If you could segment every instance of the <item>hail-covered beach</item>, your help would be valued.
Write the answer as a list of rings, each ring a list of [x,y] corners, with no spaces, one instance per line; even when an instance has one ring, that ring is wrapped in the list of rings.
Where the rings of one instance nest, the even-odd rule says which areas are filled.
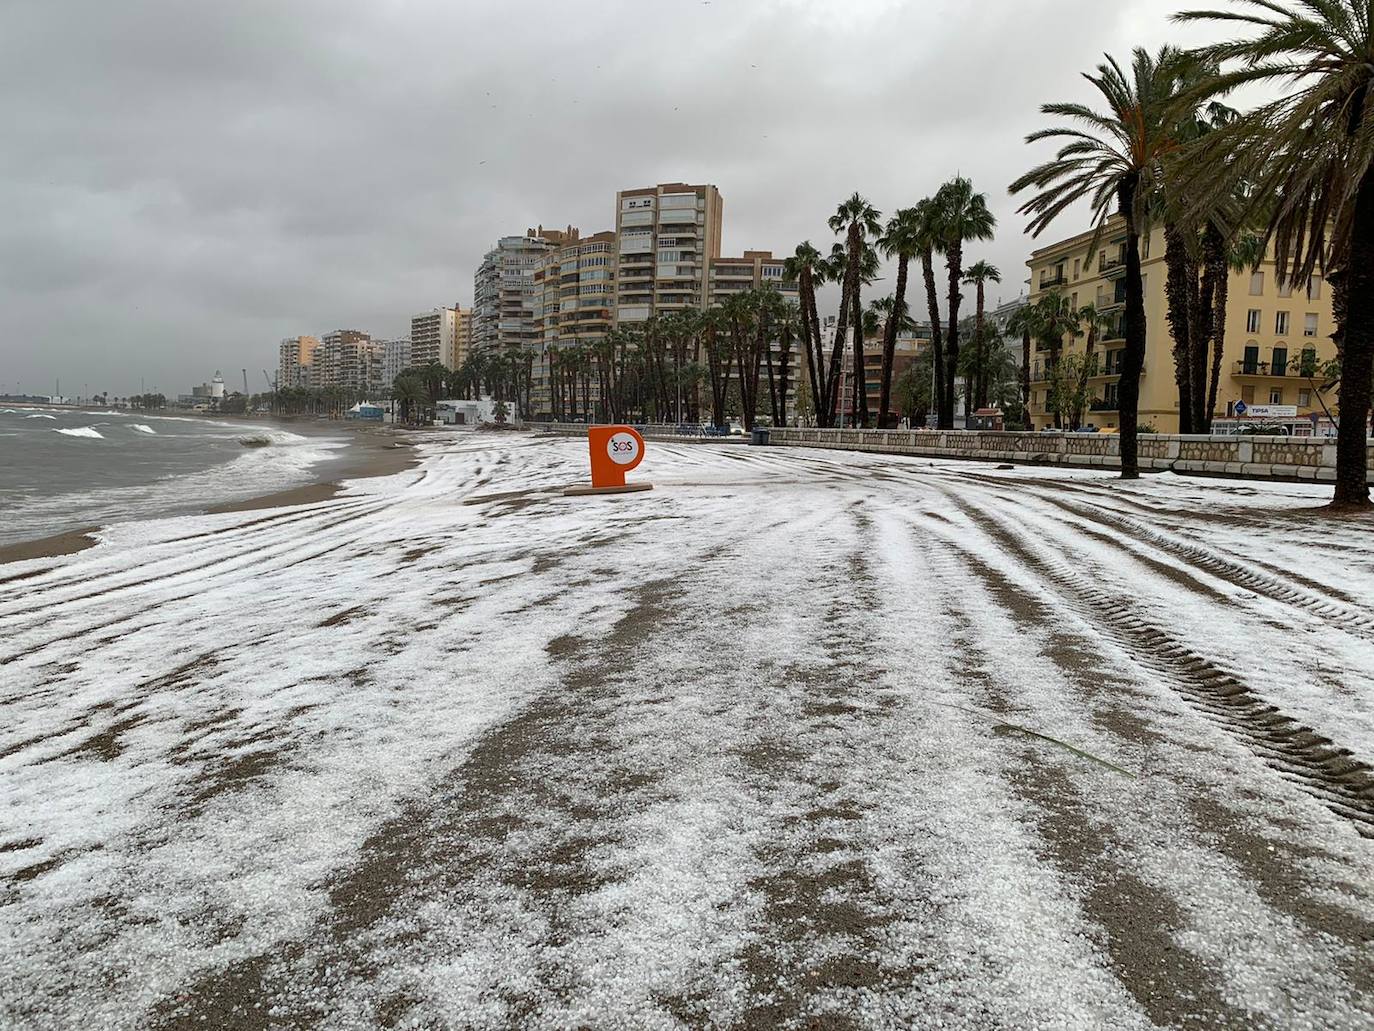
[[[796,449],[653,443],[635,475],[656,489],[618,497],[564,498],[560,488],[585,476],[586,442],[523,433],[421,438],[418,464],[310,504],[107,525],[88,551],[0,564],[0,1027],[37,1028],[1369,1028],[1374,1022],[1374,545],[1368,522],[1313,516],[1328,488],[1157,476],[1126,484],[1103,472],[1028,469]]]

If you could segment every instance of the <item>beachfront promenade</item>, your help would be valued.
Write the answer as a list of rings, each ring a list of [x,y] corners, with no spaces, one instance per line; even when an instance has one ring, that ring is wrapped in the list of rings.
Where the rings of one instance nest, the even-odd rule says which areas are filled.
[[[421,439],[419,464],[310,505],[114,526],[87,552],[0,566],[0,1027],[28,1028],[1306,1027],[1356,1030],[1374,1022],[1374,634],[1374,545],[1368,522],[1297,515],[1330,495],[1329,486],[1157,476],[1126,484],[1094,469],[1016,468],[820,449],[653,443],[635,474],[655,490],[609,498],[563,498],[559,488],[586,475],[584,441],[476,433]]]

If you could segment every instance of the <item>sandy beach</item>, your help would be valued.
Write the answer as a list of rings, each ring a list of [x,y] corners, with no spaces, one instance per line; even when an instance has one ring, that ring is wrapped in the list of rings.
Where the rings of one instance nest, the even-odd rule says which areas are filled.
[[[291,489],[205,507],[207,513],[250,511],[323,501],[335,495],[344,481],[394,473],[411,466],[415,460],[411,445],[413,434],[389,427],[341,422],[297,419],[270,420],[234,419],[247,427],[258,426],[285,429],[297,434],[344,436],[349,444],[340,456],[321,464],[319,480]],[[31,559],[69,555],[99,543],[94,535],[100,527],[85,527],[35,539],[0,546],[0,565]]]
[[[1374,554],[1368,522],[1342,520],[1294,534],[1293,519],[1323,502],[1324,487],[1157,476],[1126,484],[1101,471],[1026,469],[814,450],[652,443],[634,476],[655,485],[643,493],[568,499],[561,488],[587,476],[584,442],[529,434],[416,434],[416,464],[306,504],[120,524],[102,533],[102,547],[8,567],[21,575],[0,598],[0,1027],[39,1031],[83,1025],[105,1029],[646,1028],[1313,1028],[1364,1031],[1374,1023],[1374,698]]]

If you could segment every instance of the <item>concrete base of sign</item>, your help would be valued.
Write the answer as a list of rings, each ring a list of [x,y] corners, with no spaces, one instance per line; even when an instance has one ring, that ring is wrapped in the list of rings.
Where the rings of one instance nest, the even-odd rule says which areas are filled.
[[[563,491],[564,496],[578,496],[627,493],[645,491],[653,489],[653,485],[646,483],[629,483],[622,486],[595,487],[583,485],[575,485],[567,487]]]

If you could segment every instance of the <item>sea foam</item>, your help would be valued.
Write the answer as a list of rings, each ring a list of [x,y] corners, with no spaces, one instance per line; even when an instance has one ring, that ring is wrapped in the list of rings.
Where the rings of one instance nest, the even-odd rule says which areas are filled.
[[[73,428],[61,428],[55,429],[58,433],[70,436],[103,439],[103,435],[93,427],[77,427]]]
[[[145,424],[131,424],[131,428],[136,431],[148,434],[154,434],[157,432],[152,428]]]
[[[57,417],[47,414],[43,414],[30,414],[25,417],[29,419],[46,419],[55,420]]]

